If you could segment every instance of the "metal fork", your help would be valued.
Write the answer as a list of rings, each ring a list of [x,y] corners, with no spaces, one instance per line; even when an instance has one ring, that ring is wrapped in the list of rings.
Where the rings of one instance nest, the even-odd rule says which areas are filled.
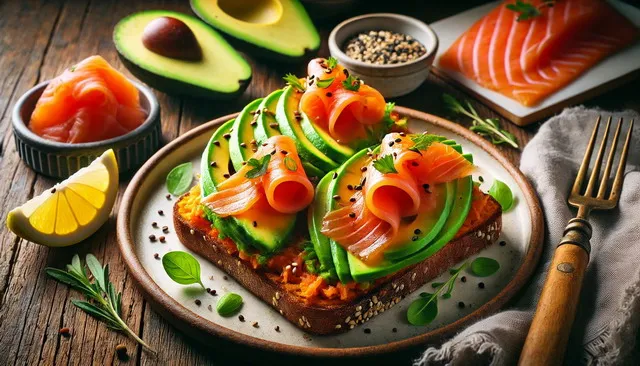
[[[570,220],[564,231],[564,236],[555,251],[537,306],[519,361],[519,365],[560,365],[563,361],[567,342],[574,319],[583,279],[589,258],[592,228],[587,220],[591,210],[610,210],[617,206],[622,188],[627,155],[629,150],[634,120],[631,120],[621,154],[617,148],[618,140],[623,124],[622,118],[619,120],[601,179],[600,169],[605,151],[612,118],[608,118],[603,137],[586,188],[582,192],[597,137],[601,118],[598,117],[584,156],[568,200],[569,204],[578,209],[576,217]],[[620,159],[610,193],[607,197],[609,177],[616,154],[620,154]]]

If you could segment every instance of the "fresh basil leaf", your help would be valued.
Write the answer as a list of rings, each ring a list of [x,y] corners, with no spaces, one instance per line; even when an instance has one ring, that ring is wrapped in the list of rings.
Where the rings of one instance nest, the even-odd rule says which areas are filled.
[[[173,251],[165,254],[162,258],[162,264],[167,275],[175,282],[179,284],[186,285],[198,283],[203,289],[204,287],[201,281],[201,271],[199,262],[189,253],[181,251]]]
[[[100,289],[106,292],[106,286],[105,282],[104,271],[100,263],[97,259],[93,254],[89,253],[86,257],[86,263]]]
[[[436,317],[438,313],[437,299],[431,296],[429,297],[421,297],[411,303],[407,311],[407,319],[411,325],[421,326],[426,325],[432,322]]]
[[[224,317],[230,316],[234,314],[239,310],[243,303],[243,299],[240,295],[233,293],[227,293],[219,299],[216,306],[216,310],[218,314]]]
[[[488,193],[501,205],[503,212],[507,211],[512,207],[514,199],[512,192],[508,185],[501,181],[497,179],[495,179],[491,188]]]
[[[298,167],[297,163],[294,160],[294,159],[289,156],[286,156],[284,159],[284,164],[287,169],[293,172],[297,171]]]
[[[193,167],[191,162],[187,162],[179,165],[172,169],[167,176],[166,181],[166,186],[168,191],[173,195],[180,195],[186,192],[190,188],[193,177]]]
[[[472,274],[478,277],[486,277],[490,276],[494,274],[499,270],[500,266],[499,262],[494,259],[485,257],[479,257],[472,261],[470,268]]]
[[[258,161],[257,165],[251,165],[256,167],[246,172],[245,175],[246,178],[251,179],[259,177],[265,174],[266,174],[271,157],[271,156],[272,155],[268,154],[264,156],[260,160],[254,159],[254,160]]]
[[[381,173],[384,174],[398,173],[395,167],[393,156],[389,154],[387,154],[373,161],[373,167]]]
[[[323,88],[323,89],[327,88],[332,84],[335,79],[335,77],[331,77],[331,78],[319,80],[317,80],[316,84],[319,88]]]

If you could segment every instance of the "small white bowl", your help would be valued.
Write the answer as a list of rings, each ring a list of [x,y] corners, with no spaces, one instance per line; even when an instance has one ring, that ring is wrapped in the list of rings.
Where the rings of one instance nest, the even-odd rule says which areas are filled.
[[[331,31],[328,43],[331,56],[335,58],[353,74],[361,78],[367,84],[375,88],[388,98],[397,97],[410,93],[421,85],[426,79],[438,49],[438,39],[436,34],[429,26],[417,19],[403,15],[388,13],[375,13],[354,17],[342,22]],[[372,30],[385,30],[409,35],[418,41],[425,47],[427,52],[417,59],[404,63],[381,65],[371,64],[356,60],[346,55],[342,48],[345,43],[357,35]]]

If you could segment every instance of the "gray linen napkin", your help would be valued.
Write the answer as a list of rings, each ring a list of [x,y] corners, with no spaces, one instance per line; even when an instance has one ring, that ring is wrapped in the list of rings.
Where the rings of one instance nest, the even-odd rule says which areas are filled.
[[[609,112],[578,107],[565,110],[559,115],[548,120],[524,150],[520,168],[530,180],[539,195],[544,210],[546,229],[544,251],[536,274],[522,297],[510,308],[475,323],[442,345],[428,348],[415,364],[420,366],[433,364],[474,365],[482,364],[501,365],[516,363],[530,324],[540,290],[546,276],[546,270],[568,220],[575,216],[575,210],[568,207],[566,200],[580,163],[597,115],[609,116]],[[577,316],[572,330],[565,363],[572,364],[612,365],[627,363],[633,358],[637,361],[636,338],[640,322],[640,114],[632,110],[613,114],[614,118],[623,117],[627,123],[634,117],[635,125],[626,174],[618,209],[606,212],[593,212],[589,219],[593,227],[592,250],[582,290]]]

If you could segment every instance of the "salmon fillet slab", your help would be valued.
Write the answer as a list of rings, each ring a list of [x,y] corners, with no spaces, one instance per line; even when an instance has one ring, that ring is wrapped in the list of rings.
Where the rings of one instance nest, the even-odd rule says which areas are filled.
[[[597,0],[559,0],[554,2],[552,7],[545,6],[543,0],[532,0],[532,4],[540,9],[540,15],[524,20],[518,20],[519,13],[508,9],[507,5],[515,2],[511,0],[503,2],[459,37],[441,57],[439,62],[442,67],[459,72],[486,88],[496,91],[526,106],[535,106],[547,97],[564,87],[601,60],[636,42],[639,37],[639,30],[626,18],[605,1]]]

